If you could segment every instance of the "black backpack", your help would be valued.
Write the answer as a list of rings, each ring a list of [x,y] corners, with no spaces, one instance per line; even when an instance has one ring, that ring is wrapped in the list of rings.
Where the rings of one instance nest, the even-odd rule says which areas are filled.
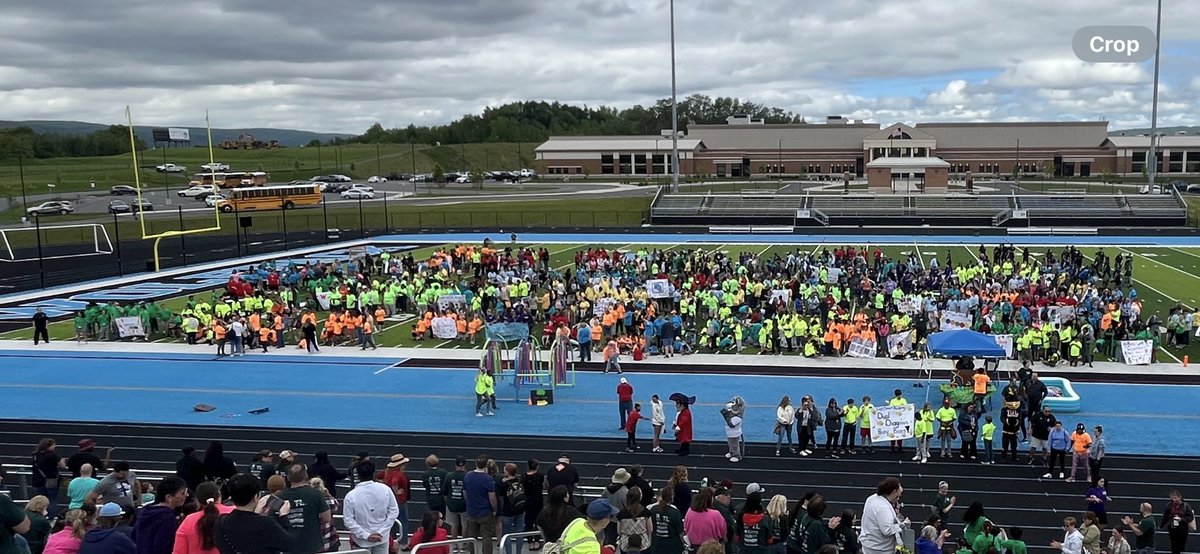
[[[523,485],[520,479],[513,479],[502,481],[505,485],[504,498],[504,510],[505,514],[510,516],[524,513],[526,505],[526,499],[523,488]]]

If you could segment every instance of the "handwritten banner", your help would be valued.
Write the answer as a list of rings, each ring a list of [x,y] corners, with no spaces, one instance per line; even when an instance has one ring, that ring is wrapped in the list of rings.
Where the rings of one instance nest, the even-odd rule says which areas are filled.
[[[1139,340],[1135,341],[1120,341],[1123,360],[1128,365],[1146,365],[1152,362],[1153,341],[1148,340]]]
[[[871,441],[876,442],[888,440],[900,440],[914,437],[915,404],[908,404],[899,406],[876,406],[874,411],[870,413],[870,421]]]

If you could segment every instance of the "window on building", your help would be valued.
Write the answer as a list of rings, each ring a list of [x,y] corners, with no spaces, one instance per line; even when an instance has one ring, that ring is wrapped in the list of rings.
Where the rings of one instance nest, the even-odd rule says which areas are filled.
[[[634,157],[634,174],[648,174],[647,165],[647,156],[644,154],[635,154]]]
[[[1187,151],[1186,156],[1185,171],[1189,173],[1200,173],[1200,151]]]
[[[619,154],[619,173],[627,175],[632,173],[632,154]]]
[[[611,154],[601,154],[601,174],[614,174],[614,156]]]
[[[1135,173],[1140,173],[1146,170],[1146,163],[1147,153],[1143,151],[1144,152],[1133,152],[1131,159],[1131,171]]]
[[[922,147],[914,148],[914,157],[927,157],[927,152],[926,148]]]
[[[1169,156],[1168,161],[1168,167],[1167,171],[1171,173],[1179,173],[1183,171],[1183,151],[1172,151]]]

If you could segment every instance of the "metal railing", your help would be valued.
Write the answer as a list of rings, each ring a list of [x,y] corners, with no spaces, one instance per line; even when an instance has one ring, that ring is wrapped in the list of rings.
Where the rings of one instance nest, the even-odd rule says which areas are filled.
[[[458,538],[456,539],[449,539],[441,541],[425,542],[419,544],[410,551],[410,554],[418,554],[422,549],[463,544],[471,544],[475,552],[482,552],[479,539],[471,538]],[[478,545],[478,549],[474,548]]]
[[[530,531],[528,532],[517,532],[503,535],[500,539],[499,546],[499,553],[504,554],[507,552],[506,545],[513,540],[517,540],[535,537],[543,537],[542,531]]]

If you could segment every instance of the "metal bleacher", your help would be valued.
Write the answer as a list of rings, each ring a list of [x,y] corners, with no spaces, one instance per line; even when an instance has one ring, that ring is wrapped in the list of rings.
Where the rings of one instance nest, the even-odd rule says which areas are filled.
[[[1188,208],[1178,193],[1158,195],[1050,194],[993,195],[983,194],[900,194],[855,192],[847,194],[790,194],[764,190],[729,194],[659,194],[651,206],[651,220],[657,224],[772,225],[803,224],[836,225],[911,225],[944,224],[997,227],[1052,225],[1063,220],[1077,226],[1165,226],[1186,225]]]

